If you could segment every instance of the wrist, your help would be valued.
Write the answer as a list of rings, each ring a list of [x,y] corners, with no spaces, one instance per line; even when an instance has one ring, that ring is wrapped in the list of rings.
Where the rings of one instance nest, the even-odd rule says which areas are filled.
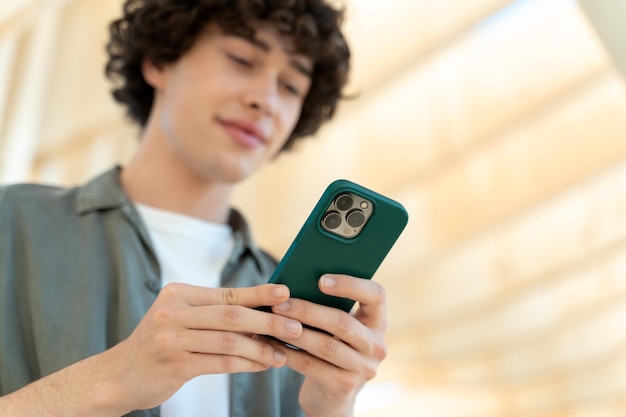
[[[306,417],[354,417],[354,402],[347,399],[340,401],[322,396],[325,399],[319,399],[306,401],[301,394],[300,399],[300,405]]]
[[[353,409],[351,407],[350,409],[341,411],[329,411],[328,409],[324,410],[319,409],[314,411],[309,411],[303,410],[306,417],[354,417]]]
[[[78,362],[65,369],[42,380],[43,384],[37,388],[42,391],[50,392],[60,403],[64,403],[68,414],[62,414],[68,416],[112,417],[125,415],[133,409],[126,403],[127,397],[119,370],[119,361],[115,361],[116,347]]]
[[[87,415],[91,417],[108,417],[121,416],[130,411],[123,404],[124,394],[116,380],[107,375],[107,360],[99,355],[78,362],[63,369],[40,379],[12,393],[0,398],[0,410],[3,417],[15,417],[27,415],[36,415],[40,417],[82,417]]]

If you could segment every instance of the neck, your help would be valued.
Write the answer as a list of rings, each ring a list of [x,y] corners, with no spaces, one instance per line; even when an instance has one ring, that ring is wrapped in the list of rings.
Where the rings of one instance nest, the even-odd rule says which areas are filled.
[[[186,215],[215,223],[228,223],[233,185],[229,184],[211,182],[195,173],[190,169],[179,162],[173,160],[166,154],[142,144],[134,156],[121,172],[121,182],[126,192],[132,200],[141,204]]]

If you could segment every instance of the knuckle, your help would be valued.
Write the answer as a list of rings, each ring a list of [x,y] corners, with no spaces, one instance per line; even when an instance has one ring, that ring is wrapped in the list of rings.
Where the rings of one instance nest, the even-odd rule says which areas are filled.
[[[330,356],[331,357],[337,355],[339,348],[339,342],[335,339],[331,337],[326,337],[322,344],[322,351],[326,356]]]
[[[336,381],[338,393],[339,392],[343,394],[346,395],[354,391],[360,384],[355,374],[345,372],[340,374]]]
[[[177,283],[169,283],[162,288],[159,294],[162,298],[171,298],[175,297],[181,292],[181,288],[183,284]]]
[[[228,332],[224,332],[220,335],[220,339],[219,342],[221,346],[226,352],[234,350],[237,347],[238,343],[238,337],[233,333]]]
[[[346,283],[345,284],[348,290],[352,293],[359,288],[359,284],[361,284],[360,279],[355,277],[349,277],[349,279],[341,280]]]
[[[310,319],[314,314],[314,313],[311,308],[311,306],[307,303],[303,303],[293,302],[291,311],[295,313],[297,313],[297,315],[301,317],[305,320]]]
[[[385,303],[386,296],[386,292],[384,287],[379,283],[375,281],[371,280],[362,280],[364,286],[363,290],[367,292],[368,304],[373,304],[380,305]]]
[[[271,362],[274,354],[274,349],[269,345],[261,342],[259,350],[260,358],[268,358]]]
[[[381,304],[385,303],[386,299],[386,292],[384,287],[380,284],[374,281],[370,281],[374,284],[373,287],[374,300],[377,304]]]
[[[235,357],[231,356],[223,356],[225,357],[221,358],[221,362],[222,368],[223,368],[225,373],[232,373],[236,370],[236,366]]]
[[[257,286],[255,287],[254,288],[254,295],[255,299],[259,300],[263,300],[268,298],[267,290],[271,290],[265,286]]]
[[[364,377],[366,381],[370,381],[376,377],[377,373],[377,367],[373,366],[365,366],[363,369]]]
[[[274,314],[269,314],[266,316],[268,316],[266,320],[266,327],[269,333],[275,336],[278,332],[279,334],[279,329],[285,326],[280,326],[283,322],[283,320],[278,316]]]
[[[387,347],[385,343],[381,341],[382,342],[375,343],[373,347],[373,352],[374,358],[378,360],[379,361],[383,361],[387,356],[388,355],[388,351]]]
[[[355,333],[355,326],[354,317],[346,313],[340,315],[339,319],[337,321],[337,326],[342,335],[350,336]]]
[[[223,288],[222,291],[222,303],[225,305],[233,305],[237,304],[237,290],[234,288]]]
[[[308,356],[303,356],[300,360],[299,366],[300,372],[301,373],[307,375],[313,367],[314,366],[314,362],[312,358]]]
[[[176,310],[170,307],[162,306],[154,311],[153,318],[154,322],[158,327],[162,327],[173,321],[177,314]]]
[[[159,332],[154,335],[154,344],[158,349],[163,357],[169,357],[171,353],[175,347],[178,339],[177,335],[173,334],[169,332]]]
[[[225,323],[232,325],[238,325],[241,321],[242,317],[241,316],[241,309],[236,306],[224,306],[220,311],[220,319]]]

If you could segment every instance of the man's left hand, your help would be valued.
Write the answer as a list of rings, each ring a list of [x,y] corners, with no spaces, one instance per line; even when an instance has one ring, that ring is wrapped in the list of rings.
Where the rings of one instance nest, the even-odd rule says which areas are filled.
[[[350,314],[341,310],[293,298],[273,308],[275,313],[301,322],[312,327],[324,330],[330,334],[304,328],[300,338],[288,341],[302,350],[291,349],[277,342],[271,343],[288,357],[285,365],[306,376],[299,397],[300,405],[308,417],[352,416],[356,397],[365,383],[375,377],[379,365],[387,354],[384,336],[386,329],[386,309],[384,288],[374,281],[343,275],[326,274],[320,279],[319,286],[322,292],[326,294],[350,299],[358,302],[358,308]]]

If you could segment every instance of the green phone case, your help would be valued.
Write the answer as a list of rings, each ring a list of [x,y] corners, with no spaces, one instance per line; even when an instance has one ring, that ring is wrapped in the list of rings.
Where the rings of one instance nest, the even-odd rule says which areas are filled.
[[[349,312],[355,303],[353,300],[325,295],[318,288],[318,279],[325,273],[345,274],[370,280],[407,224],[408,218],[407,212],[401,204],[355,183],[347,180],[336,180],[328,186],[268,282],[284,284],[290,288],[292,297],[309,300],[316,303],[335,307]],[[336,197],[345,193],[353,193],[368,199],[373,205],[370,216],[359,234],[353,238],[340,237],[324,229],[322,221],[327,209]]]

